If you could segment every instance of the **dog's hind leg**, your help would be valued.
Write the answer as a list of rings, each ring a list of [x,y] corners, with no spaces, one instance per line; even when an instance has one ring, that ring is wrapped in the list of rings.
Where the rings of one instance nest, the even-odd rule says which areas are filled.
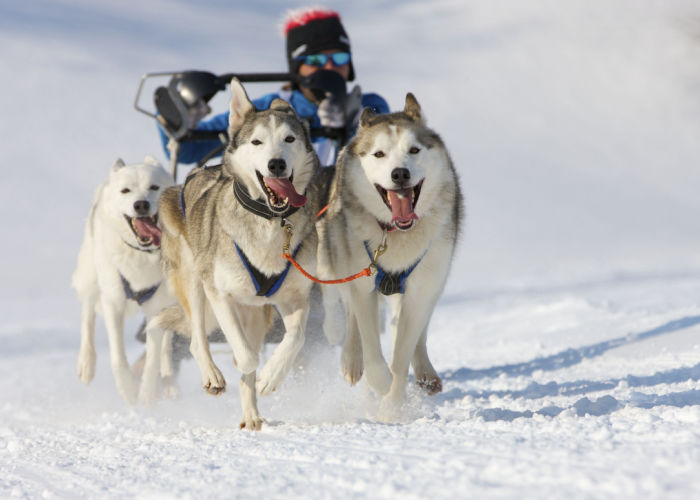
[[[328,342],[332,345],[336,345],[341,343],[346,332],[346,316],[340,296],[337,290],[331,284],[321,287],[324,312],[324,316],[322,329]]]
[[[125,303],[122,301],[106,299],[102,297],[102,306],[108,337],[110,348],[110,357],[111,365],[118,391],[122,397],[127,403],[132,405],[136,402],[137,394],[137,385],[130,368],[126,355],[124,340],[124,315]]]
[[[90,383],[94,377],[96,364],[96,354],[94,342],[94,333],[96,313],[95,312],[96,303],[93,296],[83,300],[81,315],[81,342],[77,365],[77,373],[80,380],[86,385]]]
[[[357,323],[354,313],[348,308],[348,312],[346,320],[347,330],[345,342],[343,346],[341,357],[341,367],[344,378],[353,387],[362,377],[364,367],[362,345]]]
[[[427,326],[425,327],[417,343],[414,353],[412,363],[416,384],[430,395],[434,395],[442,391],[442,382],[439,376],[435,370],[428,356],[426,343],[427,337]]]
[[[309,310],[308,302],[300,301],[295,304],[284,302],[277,303],[277,307],[282,317],[285,327],[284,337],[262,369],[256,385],[258,392],[262,395],[266,395],[276,390],[290,369],[297,355],[303,346],[305,337],[305,328]]]
[[[213,360],[211,354],[205,326],[205,314],[206,300],[203,288],[197,284],[193,284],[189,287],[190,291],[188,303],[190,307],[190,316],[192,335],[190,347],[190,351],[194,358],[200,370],[203,388],[210,394],[217,395],[225,391],[226,383],[225,379]]]
[[[143,371],[141,386],[139,394],[139,399],[142,404],[148,405],[154,402],[158,395],[159,377],[161,349],[164,333],[160,327],[150,322],[147,327],[146,334],[146,358]]]

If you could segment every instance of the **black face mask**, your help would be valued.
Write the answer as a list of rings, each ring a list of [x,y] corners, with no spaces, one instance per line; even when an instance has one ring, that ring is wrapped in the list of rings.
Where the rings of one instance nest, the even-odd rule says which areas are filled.
[[[317,100],[319,101],[325,98],[327,93],[331,93],[331,99],[343,107],[347,96],[346,81],[341,75],[334,71],[321,69],[304,78],[298,79],[298,85],[309,89]]]

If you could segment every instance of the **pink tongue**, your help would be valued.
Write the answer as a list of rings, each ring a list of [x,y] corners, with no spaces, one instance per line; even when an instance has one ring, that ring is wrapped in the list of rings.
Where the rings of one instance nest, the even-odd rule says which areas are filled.
[[[160,246],[161,235],[161,231],[153,222],[152,218],[136,218],[132,220],[140,237],[146,240],[151,236],[154,246]]]
[[[272,178],[265,177],[264,179],[267,186],[271,188],[280,199],[288,198],[290,204],[295,207],[302,207],[307,201],[306,197],[297,193],[290,179]]]
[[[397,221],[406,223],[412,219],[418,219],[418,217],[413,210],[412,199],[412,188],[406,188],[408,189],[394,191],[389,189],[388,194],[391,203],[392,215],[392,223]]]

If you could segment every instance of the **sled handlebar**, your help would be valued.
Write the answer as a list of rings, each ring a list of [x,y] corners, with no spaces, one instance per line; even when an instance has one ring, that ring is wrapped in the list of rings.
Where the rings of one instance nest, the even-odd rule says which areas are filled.
[[[298,75],[283,72],[275,73],[226,73],[218,76],[208,72],[188,71],[182,71],[174,72],[161,72],[147,73],[142,76],[138,87],[134,102],[134,108],[138,111],[152,118],[156,118],[156,113],[145,108],[140,105],[141,95],[146,81],[152,78],[161,77],[177,77],[189,74],[196,74],[200,76],[200,84],[202,78],[206,81],[205,85],[207,86],[209,91],[214,93],[224,90],[234,76],[241,82],[295,82],[299,79]]]

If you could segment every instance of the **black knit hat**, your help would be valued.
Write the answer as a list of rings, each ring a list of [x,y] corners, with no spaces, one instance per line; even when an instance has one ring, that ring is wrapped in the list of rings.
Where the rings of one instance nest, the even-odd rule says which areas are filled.
[[[285,22],[284,29],[286,37],[286,50],[290,74],[297,74],[301,62],[294,59],[305,55],[316,54],[322,51],[336,49],[350,53],[350,41],[341,23],[338,13],[330,10],[312,9],[292,13]],[[351,58],[349,72],[348,81],[353,81],[355,76]]]

